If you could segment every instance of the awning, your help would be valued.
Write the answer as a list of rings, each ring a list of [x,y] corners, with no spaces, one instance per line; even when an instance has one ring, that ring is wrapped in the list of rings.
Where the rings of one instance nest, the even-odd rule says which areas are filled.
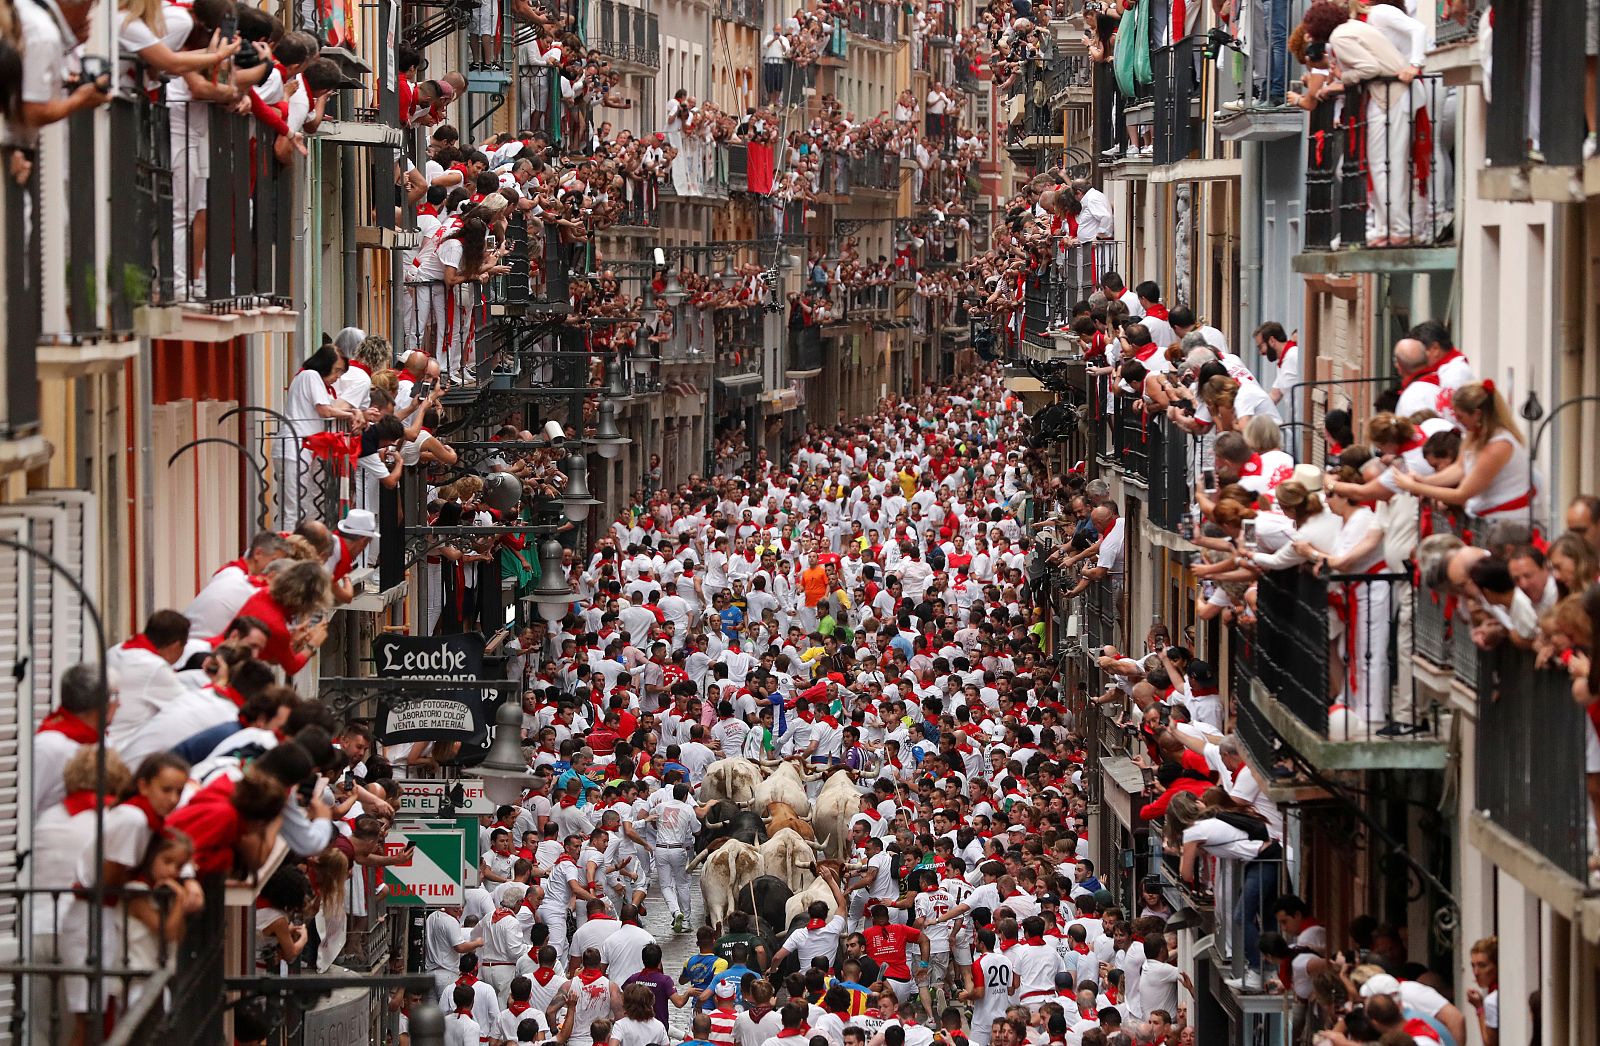
[[[761,391],[765,378],[760,372],[748,372],[725,377],[718,376],[715,380],[718,393],[735,398],[753,398]]]

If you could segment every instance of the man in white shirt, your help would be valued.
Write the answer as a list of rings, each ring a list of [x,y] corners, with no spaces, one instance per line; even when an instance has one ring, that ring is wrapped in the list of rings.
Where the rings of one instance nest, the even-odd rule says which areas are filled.
[[[107,742],[114,749],[133,734],[169,702],[185,694],[188,690],[173,668],[184,651],[191,627],[188,619],[176,611],[159,609],[148,618],[143,632],[108,652],[106,662],[108,671],[115,672],[119,687],[120,703],[108,729]]]
[[[831,914],[828,901],[813,901],[807,908],[807,922],[805,926],[790,933],[768,966],[768,972],[780,966],[789,955],[796,955],[802,970],[809,969],[814,957],[825,957],[832,966],[846,927],[844,914]],[[824,869],[821,874],[834,896],[831,912],[842,913],[847,906],[832,869]]]

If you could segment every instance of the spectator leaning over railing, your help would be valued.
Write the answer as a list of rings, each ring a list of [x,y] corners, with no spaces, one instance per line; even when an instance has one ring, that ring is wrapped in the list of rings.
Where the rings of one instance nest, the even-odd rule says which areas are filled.
[[[1412,494],[1464,509],[1470,516],[1491,520],[1536,520],[1536,481],[1531,472],[1528,448],[1509,407],[1490,380],[1463,385],[1451,397],[1453,412],[1464,433],[1458,462],[1422,480],[1398,471],[1394,478],[1400,488]]]

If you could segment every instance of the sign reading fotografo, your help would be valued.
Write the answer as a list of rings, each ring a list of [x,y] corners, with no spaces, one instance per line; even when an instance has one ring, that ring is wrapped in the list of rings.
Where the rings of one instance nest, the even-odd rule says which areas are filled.
[[[494,692],[473,688],[454,689],[435,686],[421,686],[398,693],[386,694],[380,702],[378,731],[384,744],[424,741],[457,740],[469,747],[486,743],[496,698]],[[481,635],[471,633],[441,636],[380,635],[374,645],[378,677],[433,683],[454,680],[477,680],[482,671],[485,644]]]

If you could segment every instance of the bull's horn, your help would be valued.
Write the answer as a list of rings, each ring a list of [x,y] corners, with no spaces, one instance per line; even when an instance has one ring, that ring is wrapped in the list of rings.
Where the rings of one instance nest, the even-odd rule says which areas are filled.
[[[831,835],[829,835],[824,837],[823,841],[819,844],[815,844],[819,850],[825,852],[828,848],[829,843],[831,840]]]
[[[806,781],[819,780],[827,775],[826,771],[811,773],[801,769],[801,774]]]
[[[819,854],[822,854],[826,852],[826,842],[821,844],[814,842],[810,842],[809,844],[811,848]]]
[[[712,851],[707,850],[700,853],[686,866],[686,871],[692,871],[704,862]]]
[[[718,828],[728,823],[732,818],[716,821],[707,820],[703,823],[705,828]]]
[[[765,824],[770,825],[774,818],[770,815],[761,815],[761,818]]]

